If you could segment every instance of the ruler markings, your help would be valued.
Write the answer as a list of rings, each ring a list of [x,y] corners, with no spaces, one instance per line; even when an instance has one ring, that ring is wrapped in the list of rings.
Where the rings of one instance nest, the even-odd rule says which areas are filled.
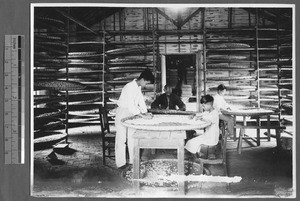
[[[4,126],[5,148],[5,164],[15,164],[24,163],[24,121],[24,98],[25,92],[21,91],[25,89],[24,86],[24,73],[25,61],[24,46],[25,42],[24,40],[24,36],[18,35],[5,35],[5,46],[4,77]]]

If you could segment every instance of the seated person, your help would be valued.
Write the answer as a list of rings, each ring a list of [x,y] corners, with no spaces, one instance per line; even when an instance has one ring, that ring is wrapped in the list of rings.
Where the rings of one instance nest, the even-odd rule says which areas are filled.
[[[185,105],[180,98],[176,94],[172,93],[171,94],[172,89],[171,86],[167,85],[165,85],[164,88],[164,93],[158,97],[156,99],[151,105],[151,108],[154,109],[176,109],[176,105],[179,109],[179,110],[184,111],[186,110],[186,106]]]
[[[227,123],[227,127],[229,135],[229,136],[233,136],[234,132],[234,121],[232,116],[222,114],[222,111],[225,110],[230,110],[230,107],[226,101],[225,102],[224,96],[226,92],[226,88],[224,84],[220,84],[217,88],[217,93],[214,97],[214,103],[213,107],[219,112],[219,118]]]
[[[214,98],[210,95],[206,95],[201,98],[200,102],[203,108],[204,112],[203,113],[199,113],[192,117],[197,119],[195,120],[199,120],[205,121],[210,123],[210,125],[206,127],[204,133],[187,141],[186,146],[185,144],[185,149],[191,153],[194,160],[197,162],[198,158],[202,156],[201,152],[201,145],[205,145],[212,146],[217,145],[219,141],[219,115],[218,111],[213,108],[213,106]],[[208,158],[215,158],[215,154],[209,154]]]

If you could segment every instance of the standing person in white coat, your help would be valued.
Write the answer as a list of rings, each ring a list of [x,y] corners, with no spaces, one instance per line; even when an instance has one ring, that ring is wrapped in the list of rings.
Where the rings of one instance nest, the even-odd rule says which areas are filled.
[[[154,77],[151,71],[147,69],[141,73],[139,77],[128,83],[123,87],[121,94],[117,103],[118,107],[116,113],[115,123],[116,127],[115,152],[115,159],[117,167],[121,169],[127,167],[126,160],[126,139],[128,147],[129,155],[129,164],[133,164],[133,143],[132,136],[136,129],[127,128],[121,123],[121,119],[135,115],[139,115],[143,118],[152,118],[152,113],[147,113],[147,109],[141,89],[147,85],[147,84],[154,83]]]

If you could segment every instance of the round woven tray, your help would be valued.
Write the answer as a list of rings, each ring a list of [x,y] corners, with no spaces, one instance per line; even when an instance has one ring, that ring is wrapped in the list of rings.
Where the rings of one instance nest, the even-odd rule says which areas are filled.
[[[206,122],[198,120],[197,121],[193,119],[191,121],[187,115],[153,115],[153,119],[143,119],[142,117],[138,116],[134,116],[125,118],[120,121],[127,127],[143,130],[164,131],[172,131],[189,130],[193,130],[203,128],[208,126],[211,124]]]
[[[64,123],[64,120],[62,120],[58,118],[39,118],[34,120],[34,130],[45,130],[53,128]]]
[[[105,43],[106,42],[98,41],[77,41],[75,42],[70,42],[69,45],[104,45]]]
[[[56,80],[54,81],[40,81],[34,82],[34,87],[38,89],[44,89],[57,90],[62,91],[71,90],[69,91],[76,90],[82,90],[86,88],[86,86],[82,84],[76,82],[64,81]]]
[[[69,52],[68,55],[69,58],[86,58],[95,57],[99,57],[100,60],[100,57],[103,57],[103,54],[102,53],[92,52]]]
[[[48,17],[36,17],[35,19],[35,23],[39,23],[39,22],[47,24],[49,24],[60,27],[65,27],[65,25],[64,21],[61,20]]]
[[[53,47],[40,44],[34,44],[35,51],[41,52],[39,51],[45,51],[50,52],[56,55],[66,55],[66,51],[61,50],[58,48]]]
[[[247,59],[247,56],[241,55],[208,55],[208,58],[214,60],[243,60]]]
[[[47,46],[60,49],[62,50],[66,50],[67,48],[67,44],[66,44],[59,42],[55,42],[43,41],[39,41],[34,44],[36,44],[40,45]]]
[[[41,41],[61,41],[62,39],[62,37],[53,35],[45,34],[35,34],[34,36],[34,40]]]
[[[153,47],[131,47],[127,48],[120,48],[107,51],[106,50],[106,54],[111,55],[139,55],[149,52],[153,51]]]
[[[246,109],[230,110],[226,110],[222,111],[223,114],[228,115],[237,115],[254,116],[260,116],[274,114],[274,111],[260,108],[244,108]]]
[[[140,182],[141,188],[155,188],[156,190],[161,189],[173,191],[174,190],[178,190],[178,183],[175,181],[171,181],[162,178],[173,175],[178,175],[177,159],[152,159],[154,160],[145,161],[140,163],[140,178],[145,181]],[[195,163],[190,161],[184,161],[184,175],[200,175],[205,172],[202,164]],[[126,169],[121,172],[121,176],[128,184],[132,185],[133,171],[131,167],[130,169]],[[196,187],[195,183],[201,183],[199,182],[187,182],[186,184],[188,189]]]
[[[129,58],[117,58],[115,59],[110,59],[108,62],[109,65],[119,65],[117,66],[122,65],[122,66],[125,65],[139,65],[137,66],[144,64],[149,64],[152,62],[148,60],[144,60]]]
[[[79,101],[84,102],[92,102],[96,101],[101,100],[102,96],[103,95],[97,92],[95,93],[89,93],[75,94],[69,95],[68,98],[69,102],[75,102]]]
[[[187,111],[173,110],[157,109],[149,109],[148,111],[152,113],[153,114],[162,114],[177,115],[191,115],[196,113],[192,111]]]
[[[135,71],[139,71],[139,72],[150,68],[146,66],[113,66],[115,67],[110,67],[107,69],[111,72],[117,72],[128,71],[130,72]]]
[[[34,108],[34,119],[51,118],[55,117],[56,116],[57,116],[62,113],[62,111],[57,109],[49,108]]]
[[[233,85],[229,85],[231,86],[226,86],[227,91],[237,91],[241,90],[252,91],[256,90],[256,86],[241,86],[235,85],[237,86]],[[210,87],[209,90],[212,91],[217,91],[217,87]]]
[[[83,68],[75,67],[72,67],[68,68],[68,73],[71,74],[94,74],[99,73],[97,74],[103,73],[103,71],[96,68]],[[67,73],[67,69],[65,68],[61,69],[60,68],[59,72],[66,73]]]
[[[67,135],[68,134],[64,133],[56,134],[55,131],[53,135],[51,135],[42,137],[34,139],[34,149],[35,151],[40,150],[52,148],[52,146],[66,139]]]
[[[35,95],[34,98],[34,105],[44,104],[46,103],[55,102],[59,102],[65,100],[65,97],[56,96],[48,95]]]
[[[241,76],[237,77],[231,76],[229,77],[207,77],[207,80],[216,81],[228,81],[243,80],[254,80],[256,79],[255,76]]]
[[[249,48],[250,46],[250,45],[243,43],[209,43],[208,45],[207,43],[207,48],[216,49],[228,49],[243,48]]]
[[[98,104],[90,103],[92,104],[78,105],[69,105],[69,111],[77,112],[92,113],[96,113],[94,112],[98,113],[99,111],[99,104]]]
[[[130,74],[124,74],[121,76],[119,76],[112,79],[115,81],[127,81],[132,80],[139,77],[140,75],[140,73],[132,73]]]

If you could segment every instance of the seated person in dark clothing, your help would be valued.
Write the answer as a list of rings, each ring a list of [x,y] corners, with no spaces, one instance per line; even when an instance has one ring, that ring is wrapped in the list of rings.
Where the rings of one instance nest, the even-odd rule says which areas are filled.
[[[167,85],[165,85],[164,89],[165,93],[164,93],[158,97],[156,99],[151,105],[151,108],[154,109],[171,109],[175,110],[177,105],[178,109],[179,107],[179,110],[184,111],[186,110],[186,106],[185,105],[180,98],[180,97],[173,93],[172,92],[171,94],[172,90],[171,86]]]

